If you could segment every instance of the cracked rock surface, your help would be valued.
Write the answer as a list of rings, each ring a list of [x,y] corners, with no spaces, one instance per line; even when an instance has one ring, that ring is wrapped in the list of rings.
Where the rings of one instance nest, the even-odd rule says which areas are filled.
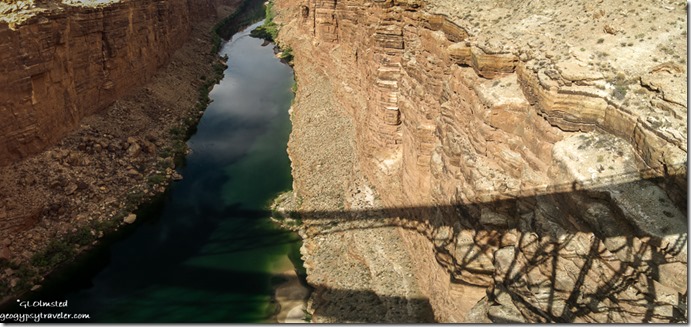
[[[401,1],[313,1],[277,0],[274,7],[281,30],[278,42],[293,49],[298,91],[292,114],[293,128],[289,150],[293,162],[294,192],[306,239],[303,249],[310,281],[317,289],[310,305],[317,321],[349,321],[361,302],[378,314],[363,316],[359,321],[389,321],[386,312],[402,312],[389,304],[404,299],[400,306],[427,307],[438,322],[686,322],[687,191],[686,22],[686,3],[675,1],[605,1],[542,2],[413,0]],[[427,320],[425,311],[408,311],[396,321]]]

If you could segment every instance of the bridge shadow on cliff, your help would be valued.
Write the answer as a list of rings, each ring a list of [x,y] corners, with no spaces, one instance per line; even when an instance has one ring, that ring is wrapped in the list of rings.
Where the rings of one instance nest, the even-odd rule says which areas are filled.
[[[637,203],[643,208],[647,208],[649,214],[658,214],[667,221],[678,221],[686,226],[687,204],[687,186],[679,186],[679,180],[686,182],[686,176],[675,176],[640,178],[633,178],[625,175],[612,177],[612,183],[573,183],[547,186],[515,192],[488,192],[477,196],[480,200],[448,204],[412,205],[340,210],[286,210],[286,214],[303,219],[316,220],[329,220],[334,218],[354,220],[379,220],[389,218],[405,217],[409,220],[422,221],[436,226],[440,216],[463,218],[479,217],[483,215],[478,209],[482,207],[490,208],[506,217],[519,216],[541,207],[541,203],[553,202],[562,206],[553,208],[541,208],[550,213],[559,213],[561,217],[545,217],[556,219],[561,226],[563,233],[581,232],[596,232],[602,230],[600,234],[605,237],[622,236],[630,236],[640,234],[635,225],[625,229],[593,226],[593,222],[588,220],[563,222],[563,218],[577,218],[585,208],[579,206],[587,201],[605,204],[613,202],[632,207],[631,201],[646,201]],[[536,226],[522,226],[505,218],[503,222],[490,218],[486,220],[460,222],[464,227],[481,230],[491,225],[491,230],[505,230],[515,228],[522,230],[534,230]],[[686,232],[687,227],[675,230],[670,230],[675,226],[659,227],[659,235],[668,235]],[[612,211],[611,214],[626,222],[625,213]],[[266,215],[267,211],[245,213],[255,216]],[[659,187],[662,192],[655,192],[655,186]],[[647,192],[647,194],[635,194],[638,192]],[[555,237],[562,233],[556,232]]]
[[[494,193],[486,196],[487,201],[423,206],[407,206],[342,210],[290,210],[279,212],[281,216],[297,219],[310,226],[309,236],[334,234],[352,230],[397,227],[422,234],[433,244],[435,260],[449,272],[451,284],[488,287],[484,310],[493,321],[509,323],[524,321],[547,322],[679,322],[687,320],[686,271],[676,271],[684,279],[678,283],[669,281],[669,266],[685,270],[688,242],[687,189],[678,182],[687,176],[668,176],[661,177],[612,179],[611,183],[554,185],[518,195]],[[346,309],[324,309],[323,314],[339,319]]]
[[[492,194],[483,202],[335,210],[290,210],[280,213],[263,210],[246,210],[236,205],[201,214],[212,228],[222,218],[246,222],[246,228],[251,228],[251,220],[271,215],[292,217],[309,226],[308,236],[331,235],[359,229],[398,228],[423,235],[434,245],[430,254],[449,274],[449,285],[480,287],[486,288],[486,296],[470,311],[481,312],[485,322],[513,323],[518,322],[682,322],[687,320],[687,291],[671,288],[661,265],[685,253],[687,245],[686,189],[674,189],[676,176],[627,179],[618,183],[591,185],[561,185],[520,195]],[[126,315],[131,322],[200,322],[218,312],[218,306],[240,307],[253,304],[251,296],[261,289],[272,290],[264,281],[281,282],[281,276],[271,276],[266,273],[190,265],[183,265],[175,275],[147,278],[170,289],[182,290],[180,294],[168,297],[164,307],[155,297],[141,296],[136,302],[138,314]],[[408,297],[358,289],[340,289],[315,283],[313,308],[320,321],[347,322],[433,322],[435,317],[430,299],[420,296]],[[249,234],[215,238],[214,245],[203,252],[207,255],[228,254],[295,241],[280,231],[267,231],[266,242],[258,243]],[[627,206],[639,205],[651,216],[653,225],[645,225],[645,221],[631,222],[612,202]],[[189,247],[181,250],[173,261],[177,262],[201,250]],[[190,294],[217,295],[217,305],[209,306],[209,299],[197,300]],[[177,311],[185,309],[188,317],[200,317],[194,321],[175,320]],[[670,197],[652,191],[655,184],[669,190]],[[636,191],[648,193],[624,198],[620,196]],[[148,285],[140,285],[144,295]],[[243,281],[243,287],[237,287],[237,281]],[[233,293],[234,298],[221,298]],[[146,273],[138,269],[131,273]],[[266,315],[269,320],[275,312]]]

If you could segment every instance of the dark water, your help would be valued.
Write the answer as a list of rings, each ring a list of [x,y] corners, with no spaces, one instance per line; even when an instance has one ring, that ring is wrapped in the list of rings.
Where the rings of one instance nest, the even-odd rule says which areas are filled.
[[[273,288],[279,281],[275,274],[291,267],[287,256],[299,246],[297,236],[278,228],[263,214],[247,214],[264,208],[279,192],[289,189],[292,182],[286,148],[290,127],[288,109],[292,99],[293,74],[291,68],[275,59],[271,46],[261,47],[262,40],[249,37],[249,33],[258,23],[232,36],[220,52],[230,57],[224,79],[209,94],[213,100],[188,143],[192,150],[181,170],[184,179],[174,184],[154,216],[139,224],[132,234],[89,257],[93,273],[81,272],[62,282],[60,287],[48,287],[51,298],[68,300],[68,308],[63,312],[88,313],[93,317],[89,322],[271,322],[276,307],[272,302]]]

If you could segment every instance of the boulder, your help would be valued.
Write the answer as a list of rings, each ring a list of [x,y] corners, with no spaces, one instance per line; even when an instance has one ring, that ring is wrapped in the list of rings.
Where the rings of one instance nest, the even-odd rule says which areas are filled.
[[[7,246],[3,246],[1,247],[0,248],[0,259],[9,260],[11,257],[11,252]]]
[[[130,224],[134,223],[136,221],[137,215],[135,214],[128,214],[123,220],[125,223]]]

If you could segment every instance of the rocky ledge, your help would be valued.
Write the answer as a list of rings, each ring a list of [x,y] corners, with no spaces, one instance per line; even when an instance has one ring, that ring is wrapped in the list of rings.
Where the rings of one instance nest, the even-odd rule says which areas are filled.
[[[687,320],[687,180],[686,2],[606,1],[536,2],[415,0],[333,1],[274,0],[280,29],[278,42],[292,48],[299,89],[292,109],[293,131],[288,149],[293,163],[295,214],[301,216],[308,281],[315,289],[309,307],[315,321],[562,322],[681,322]]]

